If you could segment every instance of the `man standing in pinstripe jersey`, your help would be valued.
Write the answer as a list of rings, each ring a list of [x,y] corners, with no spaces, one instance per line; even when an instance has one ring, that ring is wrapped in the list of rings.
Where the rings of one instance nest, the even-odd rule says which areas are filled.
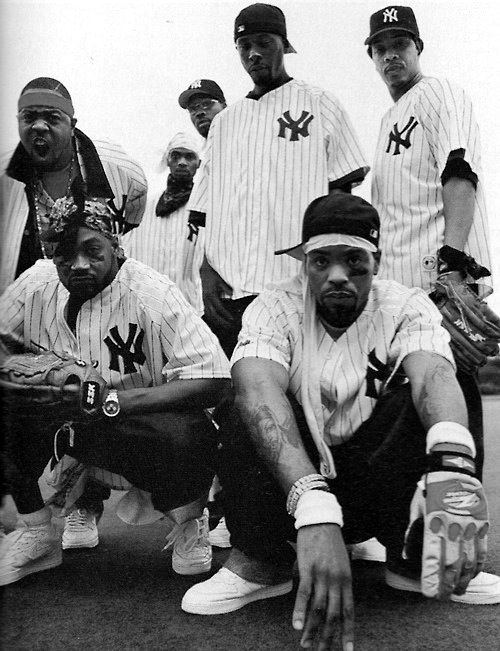
[[[230,356],[236,342],[244,309],[269,283],[293,275],[297,269],[295,261],[275,258],[274,251],[295,241],[300,234],[300,223],[304,210],[310,201],[328,191],[347,191],[362,181],[368,169],[347,114],[336,98],[330,93],[290,77],[285,69],[284,55],[295,51],[288,40],[285,19],[281,10],[273,5],[257,3],[243,9],[235,20],[234,39],[243,67],[254,83],[254,88],[248,95],[215,116],[208,137],[206,150],[188,206],[197,222],[205,218],[205,259],[201,269],[205,320],[217,335],[226,353]]]
[[[0,300],[0,336],[4,345],[38,352],[42,349],[64,352],[95,367],[107,384],[100,419],[80,421],[76,412],[71,424],[72,434],[60,433],[54,442],[54,431],[42,422],[24,421],[22,415],[8,423],[8,466],[17,470],[11,475],[12,493],[19,512],[19,526],[1,542],[0,584],[8,584],[34,572],[61,564],[61,540],[51,524],[51,512],[42,499],[37,481],[56,446],[58,459],[68,454],[87,466],[96,466],[119,475],[143,493],[150,505],[148,523],[168,514],[172,524],[166,547],[173,547],[172,566],[178,574],[195,574],[210,570],[211,548],[208,539],[208,513],[203,511],[214,474],[216,441],[215,430],[202,410],[215,406],[228,386],[229,366],[215,336],[196,314],[170,279],[134,259],[125,259],[115,233],[120,216],[99,200],[89,199],[75,205],[71,199],[61,199],[54,206],[44,238],[55,245],[53,260],[39,260],[7,288]],[[137,512],[133,521],[129,512],[126,522],[138,523]]]
[[[6,156],[0,175],[1,227],[0,291],[39,258],[50,258],[54,248],[42,239],[54,201],[59,198],[84,192],[111,202],[124,215],[123,229],[124,233],[140,224],[146,203],[147,184],[143,169],[117,145],[106,141],[93,141],[77,128],[71,96],[63,84],[55,79],[43,77],[31,80],[23,89],[18,101],[18,123],[20,142],[13,154]],[[67,517],[64,544],[68,547],[93,547],[99,543],[96,522],[103,508],[102,500],[109,496],[109,491],[90,481],[84,495],[78,505],[81,510],[76,521],[72,515]]]
[[[199,154],[200,140],[187,133],[179,132],[168,143],[161,165],[169,169],[166,185],[161,191],[153,193],[148,200],[141,228],[135,230],[125,238],[125,244],[128,255],[146,264],[161,273],[166,275],[182,289],[179,282],[182,277],[184,243],[189,233],[187,204],[193,185],[193,179],[200,162]],[[186,296],[197,310],[201,310],[199,291],[192,296]]]
[[[439,274],[456,274],[475,287],[481,289],[477,282],[489,275],[490,260],[488,224],[483,185],[479,131],[470,99],[462,89],[448,80],[424,76],[419,62],[424,46],[413,10],[405,6],[388,6],[374,13],[370,19],[370,32],[365,44],[378,72],[388,89],[394,104],[382,118],[373,169],[372,200],[380,215],[381,225],[380,241],[382,253],[379,272],[379,278],[395,280],[409,287],[420,287],[430,293]],[[476,441],[477,453],[476,462],[478,474],[481,477],[484,456],[482,403],[477,378],[477,369],[463,369],[457,356],[457,378],[466,400],[470,429]],[[494,591],[497,578],[482,572],[473,582],[477,589],[487,592],[490,587]],[[491,293],[491,288],[483,285],[483,294]]]

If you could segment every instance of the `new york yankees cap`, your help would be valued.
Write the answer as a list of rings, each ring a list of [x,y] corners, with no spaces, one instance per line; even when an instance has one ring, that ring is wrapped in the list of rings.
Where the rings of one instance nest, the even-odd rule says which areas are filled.
[[[411,7],[403,6],[388,6],[372,14],[370,18],[370,32],[369,37],[364,41],[365,45],[371,45],[376,36],[384,32],[391,30],[399,30],[407,32],[411,34],[418,39],[420,39],[419,31],[416,19],[413,11]]]
[[[187,109],[189,101],[193,96],[198,95],[206,96],[224,103],[226,102],[223,92],[219,85],[215,81],[208,79],[199,79],[192,82],[186,90],[181,93],[178,99],[180,105],[183,109]]]
[[[241,10],[236,18],[234,26],[234,41],[243,36],[262,32],[276,34],[280,36],[284,39],[285,53],[296,53],[296,51],[287,39],[287,33],[285,17],[281,9],[273,5],[262,3],[255,3]]]
[[[375,253],[378,249],[380,222],[378,212],[371,204],[358,196],[341,192],[330,194],[319,197],[312,201],[307,208],[304,215],[302,233],[302,242],[292,247],[276,251],[275,255],[287,254],[302,261],[305,257],[303,246],[314,238],[320,239],[319,236],[334,235],[339,237],[329,238],[323,245],[341,245],[356,246]]]

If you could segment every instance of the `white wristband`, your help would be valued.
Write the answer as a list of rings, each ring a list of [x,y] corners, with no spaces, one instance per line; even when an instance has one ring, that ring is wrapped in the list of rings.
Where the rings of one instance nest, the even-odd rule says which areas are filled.
[[[295,528],[298,529],[301,527],[309,525],[329,523],[337,524],[342,527],[343,525],[342,509],[334,494],[320,490],[310,490],[300,495],[295,512]]]
[[[476,450],[473,438],[468,429],[462,425],[451,421],[441,421],[433,425],[428,431],[426,439],[426,453],[428,454],[435,445],[445,443],[467,446],[471,451],[473,458],[476,454]]]

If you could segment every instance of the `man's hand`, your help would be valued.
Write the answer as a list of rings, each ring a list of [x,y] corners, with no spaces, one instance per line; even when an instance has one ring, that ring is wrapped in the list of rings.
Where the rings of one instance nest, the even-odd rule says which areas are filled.
[[[335,639],[340,636],[343,651],[352,651],[354,635],[354,613],[351,571],[348,555],[339,526],[334,524],[320,524],[301,527],[298,531],[297,540],[297,556],[300,581],[293,614],[293,628],[304,631],[300,642],[303,648],[312,648],[316,635],[318,639],[317,651],[329,651],[335,648]]]
[[[200,273],[202,284],[202,293],[205,317],[208,322],[222,328],[230,326],[233,321],[233,316],[224,305],[223,294],[231,294],[232,289],[208,263],[205,258],[200,269]]]

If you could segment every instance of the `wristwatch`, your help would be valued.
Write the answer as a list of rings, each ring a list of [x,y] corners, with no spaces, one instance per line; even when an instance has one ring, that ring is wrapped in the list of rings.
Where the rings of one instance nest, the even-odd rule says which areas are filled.
[[[114,389],[110,389],[102,405],[102,409],[105,415],[109,417],[114,417],[118,415],[120,411],[120,406],[118,398],[118,392]]]

